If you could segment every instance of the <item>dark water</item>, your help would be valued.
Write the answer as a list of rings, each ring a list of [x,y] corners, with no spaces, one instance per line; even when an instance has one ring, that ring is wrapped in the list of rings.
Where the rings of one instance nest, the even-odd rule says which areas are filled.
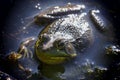
[[[101,6],[104,7],[107,12],[108,15],[109,13],[110,20],[114,26],[114,31],[116,35],[115,36],[115,44],[119,45],[120,35],[119,37],[120,32],[119,34],[120,28],[119,30],[120,17],[119,13],[120,15],[119,8],[120,2],[119,0],[113,1],[105,0],[101,1],[103,0],[45,0],[47,1],[43,0],[5,0],[1,2],[0,21],[1,19],[0,29],[1,27],[0,36],[0,44],[1,42],[0,49],[0,54],[7,54],[8,53],[12,51],[16,51],[19,46],[20,42],[26,38],[29,37],[38,35],[41,29],[37,25],[33,28],[32,24],[30,28],[25,29],[23,26],[30,21],[31,21],[31,18],[39,12],[43,10],[45,8],[51,6],[61,5],[65,4],[69,2],[77,3],[78,4],[82,2],[88,4],[93,4],[97,3]],[[120,55],[118,55],[117,58],[112,58],[110,65],[108,69],[110,69],[105,75],[105,79],[114,80],[119,80],[120,78],[119,76],[120,70],[118,70],[119,65],[118,67],[116,64],[119,63],[120,59],[119,60]],[[4,70],[8,68],[8,66],[7,65],[2,63],[3,62],[1,58],[0,60],[0,69],[3,71],[7,72],[7,70]],[[104,9],[103,12],[104,14]],[[2,55],[1,56],[2,59]],[[117,74],[116,72],[117,70]],[[10,73],[9,71],[8,73]],[[103,62],[104,64],[104,61]]]

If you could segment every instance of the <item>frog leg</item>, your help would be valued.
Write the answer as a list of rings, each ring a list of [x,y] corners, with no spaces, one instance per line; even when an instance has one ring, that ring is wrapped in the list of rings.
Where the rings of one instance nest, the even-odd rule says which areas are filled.
[[[18,54],[22,54],[22,51],[24,53],[23,56],[23,58],[27,57],[27,58],[31,57],[32,59],[32,51],[24,45],[22,45],[19,50],[18,53]]]
[[[106,20],[104,18],[100,13],[100,10],[90,10],[90,17],[91,19],[94,23],[96,27],[99,31],[106,32],[107,31],[109,26],[111,26],[109,22]],[[109,24],[109,25],[108,26],[108,24]]]
[[[22,42],[18,50],[18,54],[22,54],[23,58],[27,57],[28,59],[29,57],[32,58],[33,56],[33,54],[30,48],[33,47],[34,44],[36,40],[34,37],[29,37],[31,38],[27,38],[26,40]]]
[[[64,6],[57,6],[49,8],[46,10],[42,12],[36,16],[35,17],[35,23],[39,24],[43,24],[48,23],[48,24],[54,21],[55,20],[60,18],[66,15],[73,14],[77,13],[84,9],[85,9],[85,5],[78,5],[70,4],[70,3]]]
[[[33,45],[36,40],[37,39],[33,37],[29,37],[31,38],[28,38],[20,44],[20,46],[17,52],[11,52],[8,57],[10,61],[11,60],[16,61],[17,60],[23,57],[23,58],[27,57],[28,58],[32,58],[33,56],[33,54],[31,50],[30,49],[32,46],[33,48]]]
[[[10,52],[10,54],[8,55],[8,59],[15,62],[16,61],[22,57],[22,55],[14,51]]]
[[[108,46],[104,49],[106,49],[106,54],[109,55],[119,55],[120,53],[120,47],[119,46],[111,45],[109,46]]]

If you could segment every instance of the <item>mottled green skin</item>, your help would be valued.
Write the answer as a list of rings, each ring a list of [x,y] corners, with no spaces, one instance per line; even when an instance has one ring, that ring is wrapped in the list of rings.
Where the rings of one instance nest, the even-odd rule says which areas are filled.
[[[83,13],[79,15],[73,14],[70,15],[65,17],[66,18],[62,18],[55,21],[51,24],[44,28],[41,32],[39,36],[39,38],[36,43],[35,48],[36,54],[38,58],[39,59],[43,62],[47,63],[48,64],[57,64],[62,63],[68,60],[72,57],[77,55],[76,50],[73,50],[77,48],[79,49],[83,49],[86,46],[90,45],[90,44],[92,41],[92,36],[93,38],[92,31],[92,30],[87,21],[86,17],[86,13]],[[73,48],[69,50],[68,49],[68,53],[66,50],[64,46],[65,46],[67,45],[62,46],[62,49],[60,49],[55,45],[54,45],[56,41],[60,41],[59,40],[63,41],[65,44],[65,42],[69,43],[72,47],[76,47],[74,49]],[[50,42],[52,42],[52,46],[51,46],[44,50],[42,49],[43,47],[43,45],[45,45],[49,46],[51,44],[47,45]],[[47,35],[50,39],[46,42],[44,41],[46,40],[41,37],[45,35]],[[56,43],[57,45],[60,43]]]

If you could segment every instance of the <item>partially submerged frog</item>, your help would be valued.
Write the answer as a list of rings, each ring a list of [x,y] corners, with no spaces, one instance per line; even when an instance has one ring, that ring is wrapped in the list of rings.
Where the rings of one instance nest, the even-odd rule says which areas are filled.
[[[27,39],[21,43],[21,44],[18,51],[16,52],[11,52],[11,54],[7,57],[11,60],[16,61],[24,57],[24,58],[28,57],[29,59],[30,55],[32,58],[33,52],[29,49],[34,46],[34,51],[36,56],[40,61],[40,62],[51,65],[52,64],[61,64],[71,60],[71,61],[75,59],[76,57],[79,58],[80,54],[79,52],[82,52],[81,53],[88,49],[92,45],[97,43],[94,42],[97,42],[96,36],[97,34],[97,38],[100,38],[99,40],[103,40],[105,39],[101,39],[101,35],[105,35],[103,38],[105,38],[106,41],[111,42],[107,39],[110,37],[110,38],[114,36],[105,36],[111,33],[109,28],[110,28],[104,20],[99,16],[100,12],[99,10],[93,10],[85,11],[86,7],[85,5],[78,5],[72,4],[68,4],[64,6],[57,6],[49,8],[36,16],[34,22],[39,25],[44,25],[46,26],[40,33],[37,39],[32,37]],[[106,48],[107,52],[109,52],[109,48]],[[99,33],[99,37],[98,35]],[[34,43],[35,41],[35,45]],[[104,44],[103,42],[102,44]]]
[[[76,53],[75,47],[79,49],[81,48],[81,50],[86,46],[90,45],[92,41],[93,34],[92,33],[92,29],[89,24],[86,20],[87,16],[86,18],[87,13],[76,14],[78,13],[83,9],[86,7],[83,5],[79,5],[67,4],[69,5],[59,7],[59,6],[51,8],[43,12],[36,16],[35,17],[35,23],[37,23],[41,24],[42,22],[46,22],[47,26],[41,31],[36,42],[35,47],[35,52],[37,56],[41,61],[46,63],[49,64],[58,64],[62,63],[71,58],[73,58],[77,56],[77,51]],[[21,44],[19,49],[18,54],[12,54],[9,56],[10,58],[14,56],[14,55],[18,55],[16,56],[18,59],[22,57],[23,54],[20,53],[24,52],[25,55],[29,55],[29,52],[31,55],[30,49],[29,51],[27,47],[29,46],[30,42],[31,43],[36,39],[34,38],[29,38]],[[52,24],[51,22],[52,20]]]

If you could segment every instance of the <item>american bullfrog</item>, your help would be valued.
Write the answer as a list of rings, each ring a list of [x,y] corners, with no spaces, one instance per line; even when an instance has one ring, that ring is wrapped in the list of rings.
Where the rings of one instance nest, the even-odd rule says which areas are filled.
[[[111,50],[116,53],[115,51],[105,46],[105,42],[111,43],[112,39],[113,41],[113,36],[111,35],[108,36],[108,34],[112,34],[112,31],[110,31],[111,27],[111,24],[100,14],[100,10],[96,9],[94,9],[86,10],[86,6],[85,5],[73,4],[70,3],[64,6],[58,6],[47,8],[49,9],[44,10],[34,17],[34,23],[38,25],[43,25],[45,26],[43,30],[39,34],[37,39],[33,37],[29,38],[28,38],[20,44],[20,46],[17,52],[11,52],[11,53],[8,57],[9,60],[16,61],[22,58],[34,58],[33,54],[34,52],[36,56],[40,63],[43,63],[44,67],[41,69],[41,73],[45,76],[50,77],[48,74],[52,76],[59,75],[59,78],[54,78],[53,80],[61,80],[63,79],[59,79],[65,77],[66,80],[70,80],[77,79],[72,77],[77,77],[78,80],[79,75],[83,75],[83,73],[92,73],[96,67],[91,67],[92,65],[87,60],[87,64],[83,65],[80,64],[82,63],[78,63],[81,59],[83,53],[93,53],[97,50],[99,50],[95,53],[98,53],[100,49],[101,50],[102,50],[106,49],[108,53],[110,49]],[[24,71],[26,71],[22,65],[18,64],[19,68],[20,68]],[[99,73],[99,70],[107,70],[102,68],[97,68]],[[103,47],[99,49],[93,49],[93,48],[98,47],[98,48],[101,46]],[[51,71],[53,68],[58,71],[53,72]],[[31,51],[31,47],[33,47],[34,45],[34,51]],[[46,74],[46,70],[47,68],[49,72],[47,73]],[[118,53],[120,52],[120,51],[116,52]],[[83,69],[80,71],[78,70]],[[102,53],[101,51],[99,52]],[[68,67],[69,64],[69,69]],[[73,69],[73,72],[70,71],[72,71]],[[75,74],[73,73],[76,72]],[[59,70],[60,68],[60,72]]]

